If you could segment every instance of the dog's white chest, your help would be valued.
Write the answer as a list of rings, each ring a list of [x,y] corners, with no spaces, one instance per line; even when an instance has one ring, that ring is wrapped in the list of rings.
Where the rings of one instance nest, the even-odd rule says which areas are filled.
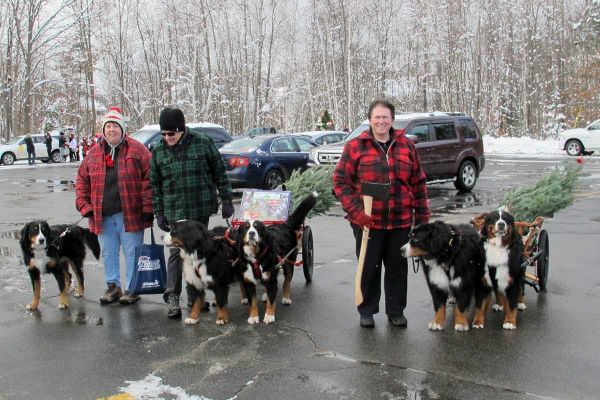
[[[486,264],[489,266],[499,266],[508,265],[508,250],[504,247],[490,243],[485,243],[486,257]]]
[[[449,292],[449,285],[450,283],[447,275],[442,265],[433,260],[426,260],[425,262],[429,267],[429,271],[428,275],[429,283],[434,286],[445,292]]]
[[[47,256],[45,248],[36,246],[32,248],[33,254],[33,258],[32,260],[37,269],[41,271],[45,271],[46,266],[49,260]]]
[[[206,275],[206,261],[204,258],[200,259],[198,257],[197,252],[189,254],[181,250],[180,255],[183,261],[183,275],[186,282],[199,290],[203,290],[205,287],[205,281],[195,273],[196,269],[201,273],[202,268],[204,268],[204,272]]]

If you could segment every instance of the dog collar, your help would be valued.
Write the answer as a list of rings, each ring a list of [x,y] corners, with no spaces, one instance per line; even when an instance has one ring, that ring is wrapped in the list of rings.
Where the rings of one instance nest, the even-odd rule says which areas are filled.
[[[252,267],[254,278],[257,279],[257,280],[261,278],[260,263],[260,262],[267,252],[269,248],[265,246],[265,248],[259,257],[252,263]]]

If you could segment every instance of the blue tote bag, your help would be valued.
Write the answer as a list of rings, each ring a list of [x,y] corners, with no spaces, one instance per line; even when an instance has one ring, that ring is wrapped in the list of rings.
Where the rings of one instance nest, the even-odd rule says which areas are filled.
[[[162,294],[166,288],[166,266],[164,252],[164,246],[156,244],[153,229],[151,227],[151,244],[144,244],[136,249],[136,263],[128,290],[132,293],[137,294]]]

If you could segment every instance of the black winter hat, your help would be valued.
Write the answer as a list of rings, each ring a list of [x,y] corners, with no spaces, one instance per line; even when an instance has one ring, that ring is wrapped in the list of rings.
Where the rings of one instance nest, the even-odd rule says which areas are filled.
[[[185,118],[183,113],[180,109],[167,107],[161,111],[159,119],[159,123],[161,131],[178,131],[182,132],[185,131]]]

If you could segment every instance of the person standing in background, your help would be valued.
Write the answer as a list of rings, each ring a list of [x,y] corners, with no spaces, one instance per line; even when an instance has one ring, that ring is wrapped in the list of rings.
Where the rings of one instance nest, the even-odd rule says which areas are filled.
[[[33,140],[30,134],[27,134],[24,139],[28,156],[28,161],[29,165],[34,166],[35,166],[35,160],[36,156],[35,151],[35,147],[33,141]]]

